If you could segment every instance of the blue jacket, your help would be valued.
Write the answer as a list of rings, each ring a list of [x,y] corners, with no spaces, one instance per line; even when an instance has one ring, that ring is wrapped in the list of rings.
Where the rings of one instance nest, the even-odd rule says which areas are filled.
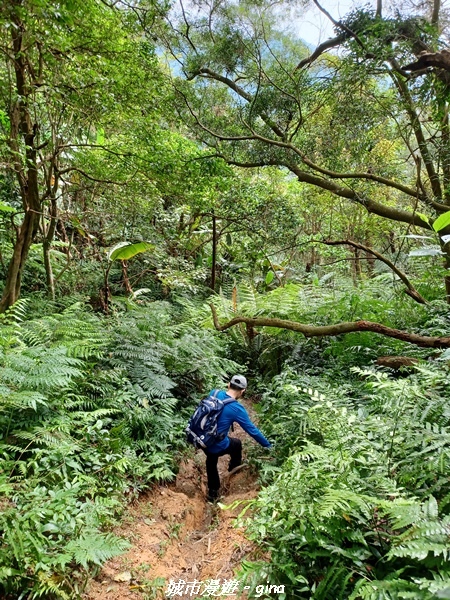
[[[209,453],[217,453],[227,449],[230,443],[228,436],[229,429],[234,422],[238,423],[241,427],[261,445],[264,447],[270,447],[271,445],[261,432],[251,421],[245,408],[236,400],[225,405],[218,419],[218,434],[225,434],[226,437],[221,441],[207,448]],[[218,398],[223,400],[230,398],[226,392],[222,390],[217,394]]]

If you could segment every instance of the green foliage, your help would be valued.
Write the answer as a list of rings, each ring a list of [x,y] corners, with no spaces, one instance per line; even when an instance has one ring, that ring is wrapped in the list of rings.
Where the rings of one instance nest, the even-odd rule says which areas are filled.
[[[149,251],[154,249],[154,245],[153,245],[148,242],[140,242],[133,244],[126,242],[120,242],[110,249],[108,253],[108,259],[112,261],[119,260],[128,260],[138,254]]]
[[[166,303],[159,303],[107,319],[96,316],[80,303],[54,314],[30,320],[26,320],[26,302],[22,301],[1,317],[0,330],[0,506],[0,588],[5,596],[76,598],[81,594],[93,569],[127,548],[126,542],[106,531],[122,508],[123,502],[154,482],[171,480],[176,472],[177,454],[183,447],[183,425],[197,394],[223,374],[235,369],[237,365],[223,357],[224,349],[218,336],[207,330],[198,331],[186,323],[176,323],[172,307]]]
[[[438,232],[446,227],[450,224],[450,213],[449,211],[440,215],[433,223],[433,229],[437,232]]]
[[[291,282],[264,293],[259,292],[255,286],[244,282],[235,286],[224,287],[221,295],[213,300],[221,321],[230,320],[237,314],[284,319],[318,326],[363,319],[381,323],[396,328],[428,335],[446,335],[449,326],[447,305],[437,300],[424,307],[416,305],[390,282],[388,286],[384,278],[367,281],[355,289],[349,281],[342,278],[338,289],[324,285],[299,284]],[[331,338],[313,338],[306,340],[299,334],[276,328],[258,328],[258,335],[252,339],[248,339],[245,326],[241,325],[227,332],[240,361],[247,361],[266,378],[279,373],[285,360],[289,359],[294,368],[316,373],[332,372],[335,367],[339,372],[357,365],[363,366],[369,364],[381,355],[396,354],[427,356],[429,351],[419,349],[406,343],[369,332],[357,332]]]
[[[450,466],[450,426],[446,395],[449,382],[448,369],[421,365],[410,378],[394,380],[377,371],[355,369],[353,380],[329,382],[320,377],[285,370],[274,379],[262,402],[262,429],[276,442],[278,463],[266,465],[264,477],[270,483],[253,503],[253,517],[246,522],[252,539],[272,557],[270,563],[246,564],[244,576],[247,580],[255,582],[262,577],[285,584],[288,598],[341,599],[388,599],[412,597],[427,600],[446,593],[450,585],[450,571],[448,565],[448,540],[450,535],[448,470]]]

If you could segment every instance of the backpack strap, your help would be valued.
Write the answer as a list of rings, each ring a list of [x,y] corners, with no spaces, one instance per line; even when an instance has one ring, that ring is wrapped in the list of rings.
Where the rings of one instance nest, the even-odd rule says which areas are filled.
[[[234,402],[236,402],[238,401],[234,398],[230,397],[226,399],[225,399],[222,401],[224,405]]]
[[[218,389],[213,389],[212,392],[209,397],[214,399],[214,400],[218,399],[218,395],[220,390]]]
[[[218,400],[218,395],[220,391],[220,389],[215,389],[211,391],[213,392],[209,395],[209,398],[211,398],[215,400]],[[228,404],[232,402],[236,402],[237,401],[235,398],[229,397],[221,401],[223,404],[224,405]]]

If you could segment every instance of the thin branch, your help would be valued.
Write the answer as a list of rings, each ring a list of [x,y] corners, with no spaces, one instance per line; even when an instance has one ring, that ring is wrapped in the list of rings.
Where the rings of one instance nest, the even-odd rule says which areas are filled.
[[[393,80],[399,92],[400,96],[404,100],[405,109],[409,117],[410,123],[414,131],[422,158],[429,178],[433,193],[436,198],[442,198],[442,191],[438,175],[436,172],[432,157],[417,113],[414,104],[413,99],[407,86],[403,78],[393,71],[389,71]]]
[[[338,36],[329,39],[318,46],[310,56],[304,59],[296,66],[295,71],[309,65],[322,55],[325,52],[330,49],[338,46],[348,38],[348,34],[343,33]]]
[[[110,184],[121,186],[129,185],[129,182],[135,177],[137,170],[126,182],[121,182],[105,179],[99,179],[95,178],[88,174],[84,171],[78,168],[74,167],[70,167],[59,171],[59,175],[63,175],[70,172],[77,172],[87,179],[94,182]]]
[[[329,191],[335,195],[349,199],[363,206],[369,212],[390,220],[412,224],[425,229],[433,229],[430,224],[416,213],[411,213],[407,211],[393,207],[385,205],[366,197],[358,195],[355,191],[347,187],[341,187],[333,182],[302,170],[294,164],[284,165],[291,170],[298,178],[301,181]]]
[[[313,0],[314,4],[318,7],[321,12],[327,16],[327,17],[336,27],[341,29],[350,36],[353,37],[358,44],[362,49],[366,50],[365,46],[354,31],[353,31],[341,21],[336,21],[327,10],[322,7],[317,0]]]
[[[271,144],[291,150],[296,153],[307,166],[316,171],[333,179],[365,179],[374,181],[398,190],[412,197],[417,198],[417,190],[383,177],[378,176],[372,173],[363,172],[349,173],[335,172],[320,166],[312,161],[292,143],[275,140],[270,139],[253,132],[254,138],[267,144]],[[444,210],[444,208],[438,203],[436,203],[436,209]]]
[[[195,46],[190,38],[189,32],[190,30],[190,25],[186,17],[185,11],[184,9],[183,2],[180,0],[180,4],[184,21],[186,26],[185,37],[191,47],[197,55],[197,51]]]
[[[228,136],[220,134],[210,129],[202,124],[198,116],[193,110],[184,94],[179,89],[179,92],[182,96],[190,113],[199,127],[213,137],[221,141],[248,141],[254,139],[269,145],[274,145],[285,149],[290,150],[300,157],[303,162],[312,169],[333,179],[367,179],[398,190],[414,198],[417,198],[417,190],[383,177],[370,173],[365,172],[347,173],[335,172],[318,165],[311,160],[296,146],[290,142],[283,141],[284,133],[274,124],[266,120],[263,114],[262,117],[280,139],[278,140],[259,135],[247,124],[247,128],[251,131],[251,135],[243,136]],[[220,75],[209,69],[201,69],[198,74],[207,73],[210,77],[223,83],[228,86],[250,103],[252,102],[252,97],[230,79]],[[433,207],[436,211],[445,212],[446,208],[437,202],[433,202]],[[419,199],[429,204],[429,200],[421,195]]]
[[[138,156],[130,152],[122,153],[112,150],[105,146],[100,144],[80,143],[74,143],[70,144],[60,144],[57,149],[58,153],[61,149],[68,148],[76,148],[80,147],[97,148],[101,149],[108,153],[121,157],[125,157],[130,158],[128,157]]]
[[[412,299],[421,304],[426,304],[425,300],[415,288],[404,273],[398,269],[394,263],[389,259],[375,250],[372,249],[364,245],[351,240],[340,240],[338,241],[324,240],[322,241],[317,241],[314,243],[320,243],[331,246],[344,245],[348,245],[354,248],[359,249],[374,256],[389,267],[403,282],[407,288],[405,291]]]

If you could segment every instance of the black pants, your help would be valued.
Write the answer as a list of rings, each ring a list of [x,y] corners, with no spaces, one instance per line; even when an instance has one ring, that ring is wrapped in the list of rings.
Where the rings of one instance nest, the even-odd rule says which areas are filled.
[[[229,438],[230,442],[228,448],[217,453],[211,453],[204,449],[206,456],[206,467],[208,486],[208,493],[211,498],[219,497],[220,481],[217,467],[218,463],[218,458],[225,455],[230,455],[230,459],[228,469],[229,472],[242,463],[242,444],[240,440],[236,438]]]

